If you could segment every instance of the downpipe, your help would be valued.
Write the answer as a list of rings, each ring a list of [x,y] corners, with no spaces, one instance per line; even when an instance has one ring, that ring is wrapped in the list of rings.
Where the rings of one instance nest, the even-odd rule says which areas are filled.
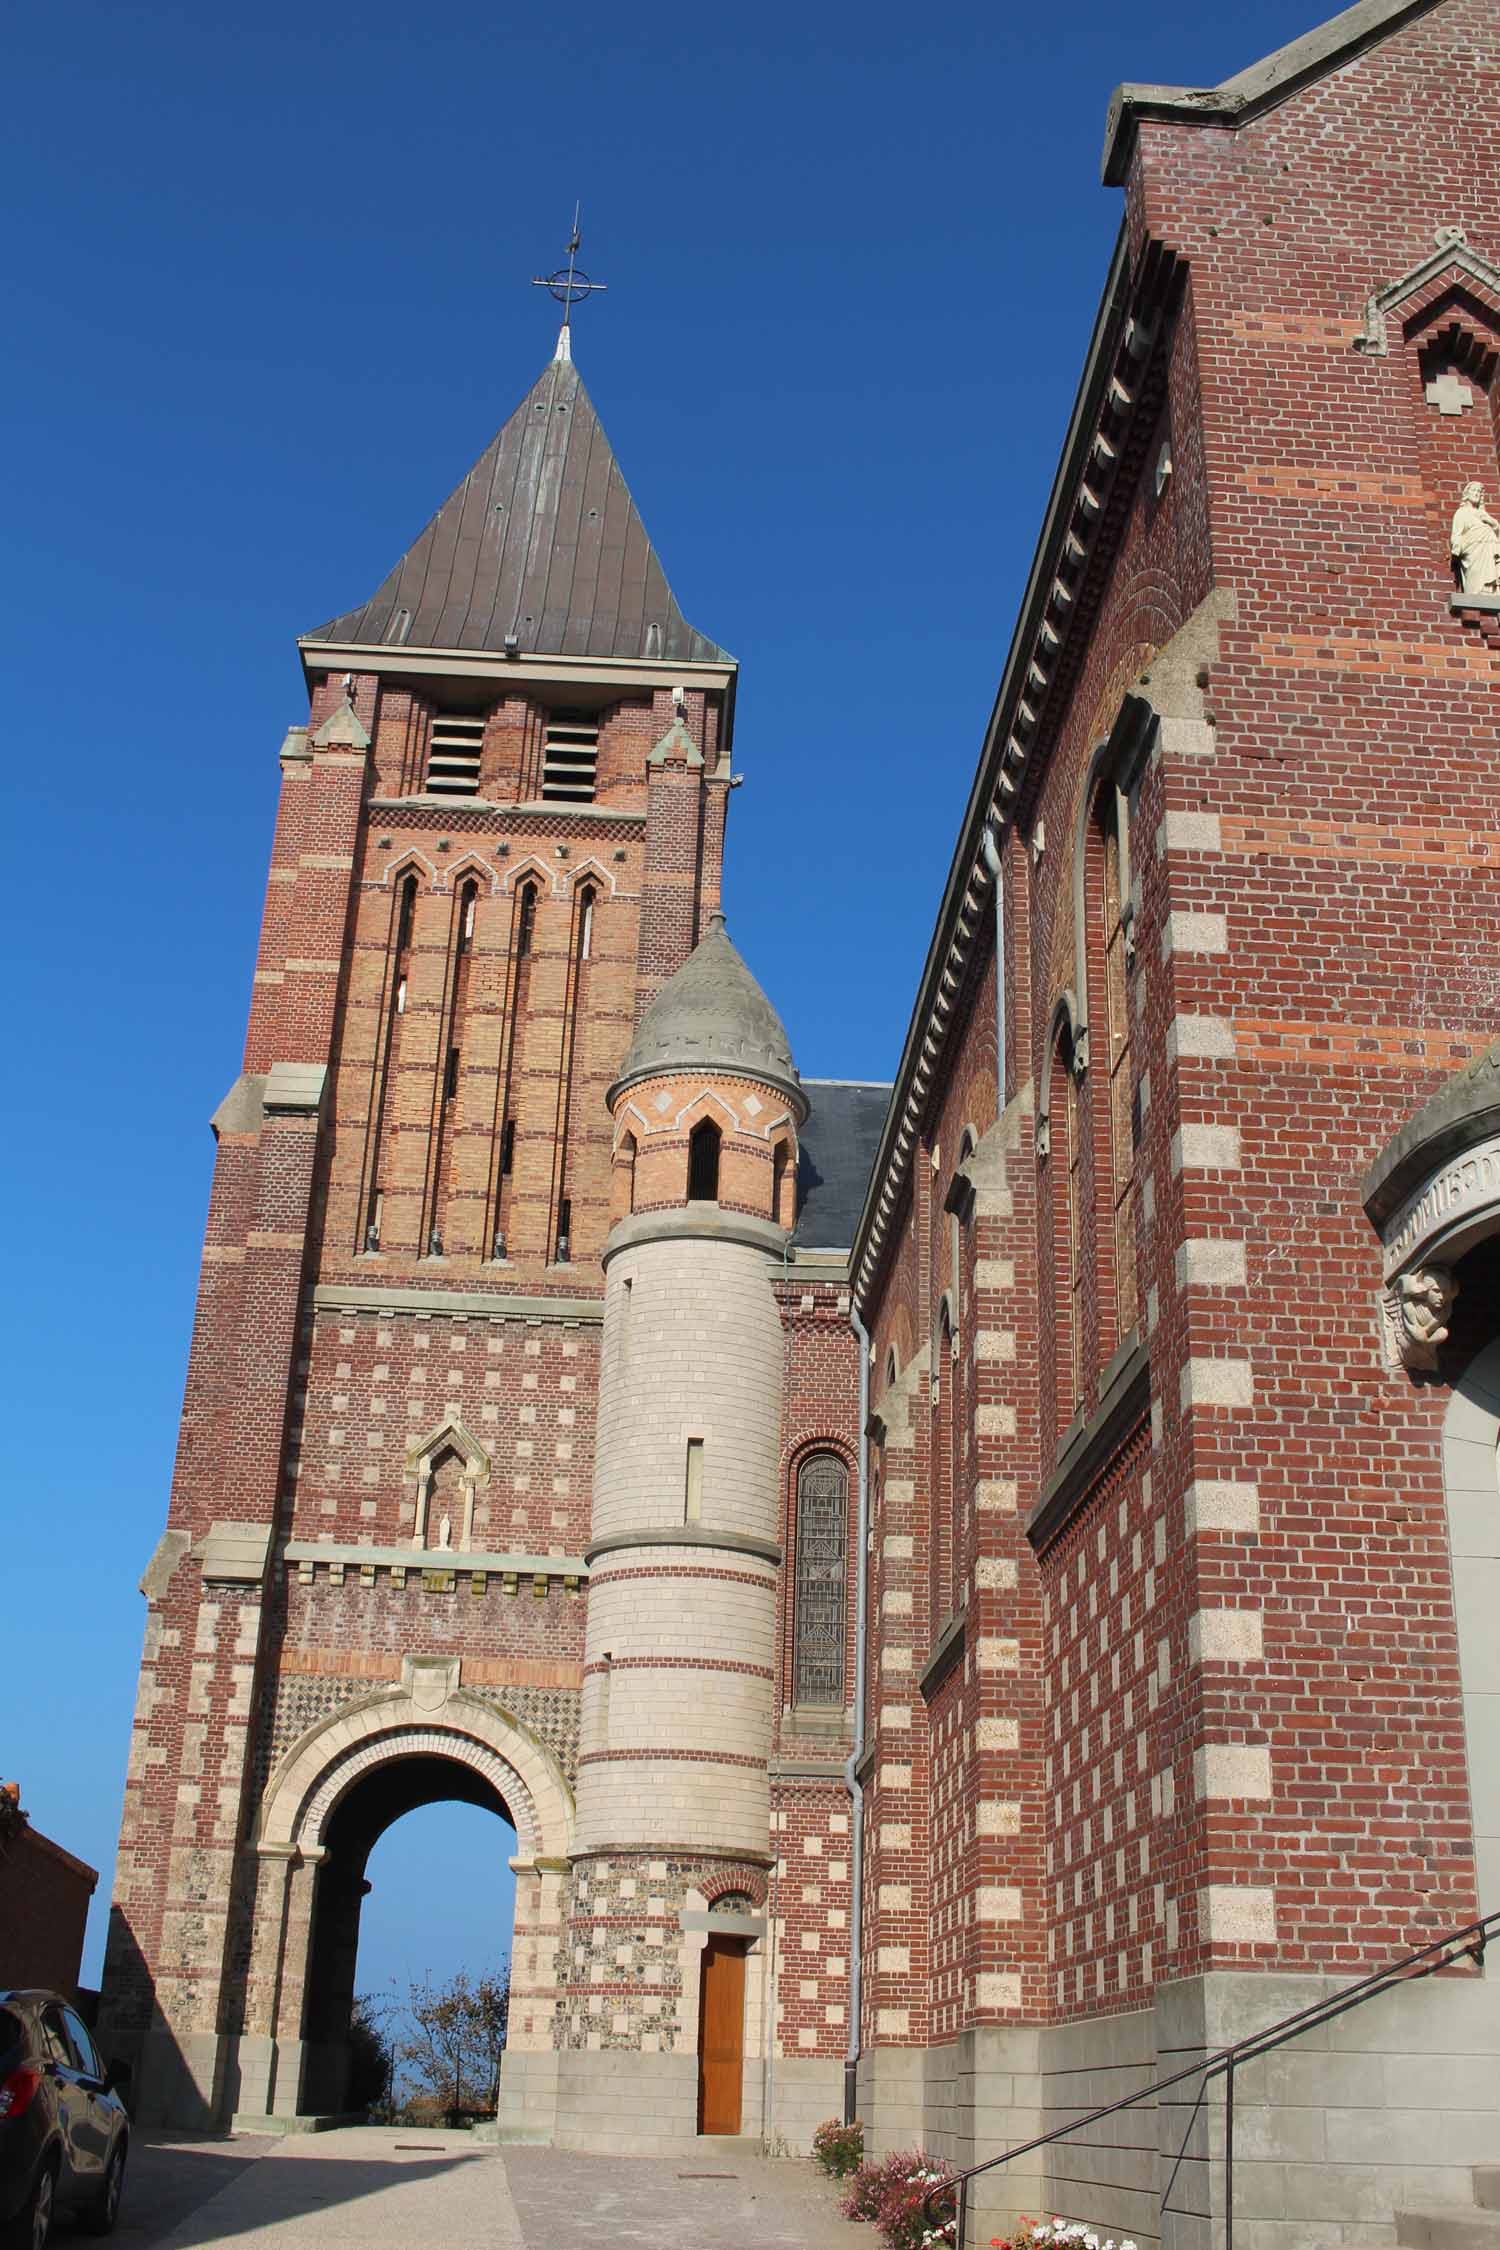
[[[995,898],[995,932],[997,1117],[1003,1116],[1006,1105],[1006,1039],[1004,922],[1001,857],[993,824],[987,821],[981,835],[981,855],[993,882]]]
[[[857,2074],[861,2048],[863,1918],[863,1787],[856,1775],[865,1755],[866,1719],[869,1498],[869,1338],[851,1293],[850,1323],[859,1349],[856,1552],[857,1556],[856,1618],[855,1722],[853,1746],[843,1772],[850,1799],[851,1859],[849,2034],[844,2071],[844,2124],[854,2123],[857,2107]]]

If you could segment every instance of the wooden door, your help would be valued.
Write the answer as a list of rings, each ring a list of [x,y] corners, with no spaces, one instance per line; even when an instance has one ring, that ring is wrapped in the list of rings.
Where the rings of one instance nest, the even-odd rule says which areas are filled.
[[[698,2130],[704,2134],[738,2135],[741,2128],[745,1970],[745,1941],[714,1933],[708,1936],[702,1960],[700,1995]]]

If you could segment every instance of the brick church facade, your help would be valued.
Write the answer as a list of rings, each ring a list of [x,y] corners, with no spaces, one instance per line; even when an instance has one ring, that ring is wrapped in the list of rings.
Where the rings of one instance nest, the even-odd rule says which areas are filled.
[[[1497,1906],[1500,1581],[1500,523],[1500,196],[1484,95],[1500,85],[1493,0],[1364,0],[1218,89],[1125,86],[1109,111],[1104,178],[1125,191],[1121,234],[892,1088],[808,1079],[719,913],[737,668],[681,616],[563,339],[559,355],[375,596],[302,642],[311,711],[290,735],[243,1074],[225,1101],[169,1525],[144,1578],[149,1614],[105,1987],[115,2043],[138,2053],[144,2114],[190,2125],[338,2112],[367,1853],[406,1809],[455,1795],[503,1811],[517,1830],[513,2009],[496,2132],[580,2147],[678,2150],[704,2131],[806,2141],[848,2098],[872,2141],[977,2162]],[[1404,2203],[1460,2201],[1500,2143],[1500,2012],[1483,1971],[1459,1969],[1373,2003],[1254,2081],[1234,2209],[1246,2241],[1389,2240]],[[1012,2167],[985,2212],[1054,2208],[1147,2241],[1208,2243],[1225,2182],[1201,2142],[1163,2209],[1186,2096]]]

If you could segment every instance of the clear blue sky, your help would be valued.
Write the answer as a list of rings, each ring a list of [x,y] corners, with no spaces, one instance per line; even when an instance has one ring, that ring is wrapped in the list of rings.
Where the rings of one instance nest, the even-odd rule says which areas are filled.
[[[804,1072],[889,1076],[1029,560],[1121,209],[1097,178],[1106,98],[1121,78],[1209,84],[1309,26],[1318,0],[1221,12],[1182,0],[1076,0],[1065,12],[971,0],[806,6],[523,9],[168,5],[35,0],[8,19],[6,133],[8,446],[0,618],[12,835],[7,1347],[12,1447],[1,1775],[18,1777],[38,1825],[104,1869],[89,1966],[98,1964],[143,1612],[134,1584],[162,1525],[211,1160],[207,1116],[236,1075],[284,729],[305,712],[293,638],[368,594],[551,355],[553,308],[527,280],[555,263],[580,195],[588,266],[611,286],[578,315],[579,362],[687,615],[742,660],[727,899],[733,933],[785,1015]],[[443,1873],[443,1918],[470,1900],[474,1965],[488,1949],[488,1843]],[[389,1883],[431,1900],[430,1863],[392,1843]],[[360,1982],[424,1963],[395,1935]]]

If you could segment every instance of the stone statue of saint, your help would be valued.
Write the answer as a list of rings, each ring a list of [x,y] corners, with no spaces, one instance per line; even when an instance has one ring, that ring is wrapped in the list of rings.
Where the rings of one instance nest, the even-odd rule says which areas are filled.
[[[448,1550],[451,1546],[451,1517],[445,1511],[440,1520],[438,1545],[441,1550]]]
[[[1450,529],[1450,551],[1457,567],[1463,594],[1500,595],[1500,521],[1485,508],[1483,486],[1476,481],[1465,486]]]

